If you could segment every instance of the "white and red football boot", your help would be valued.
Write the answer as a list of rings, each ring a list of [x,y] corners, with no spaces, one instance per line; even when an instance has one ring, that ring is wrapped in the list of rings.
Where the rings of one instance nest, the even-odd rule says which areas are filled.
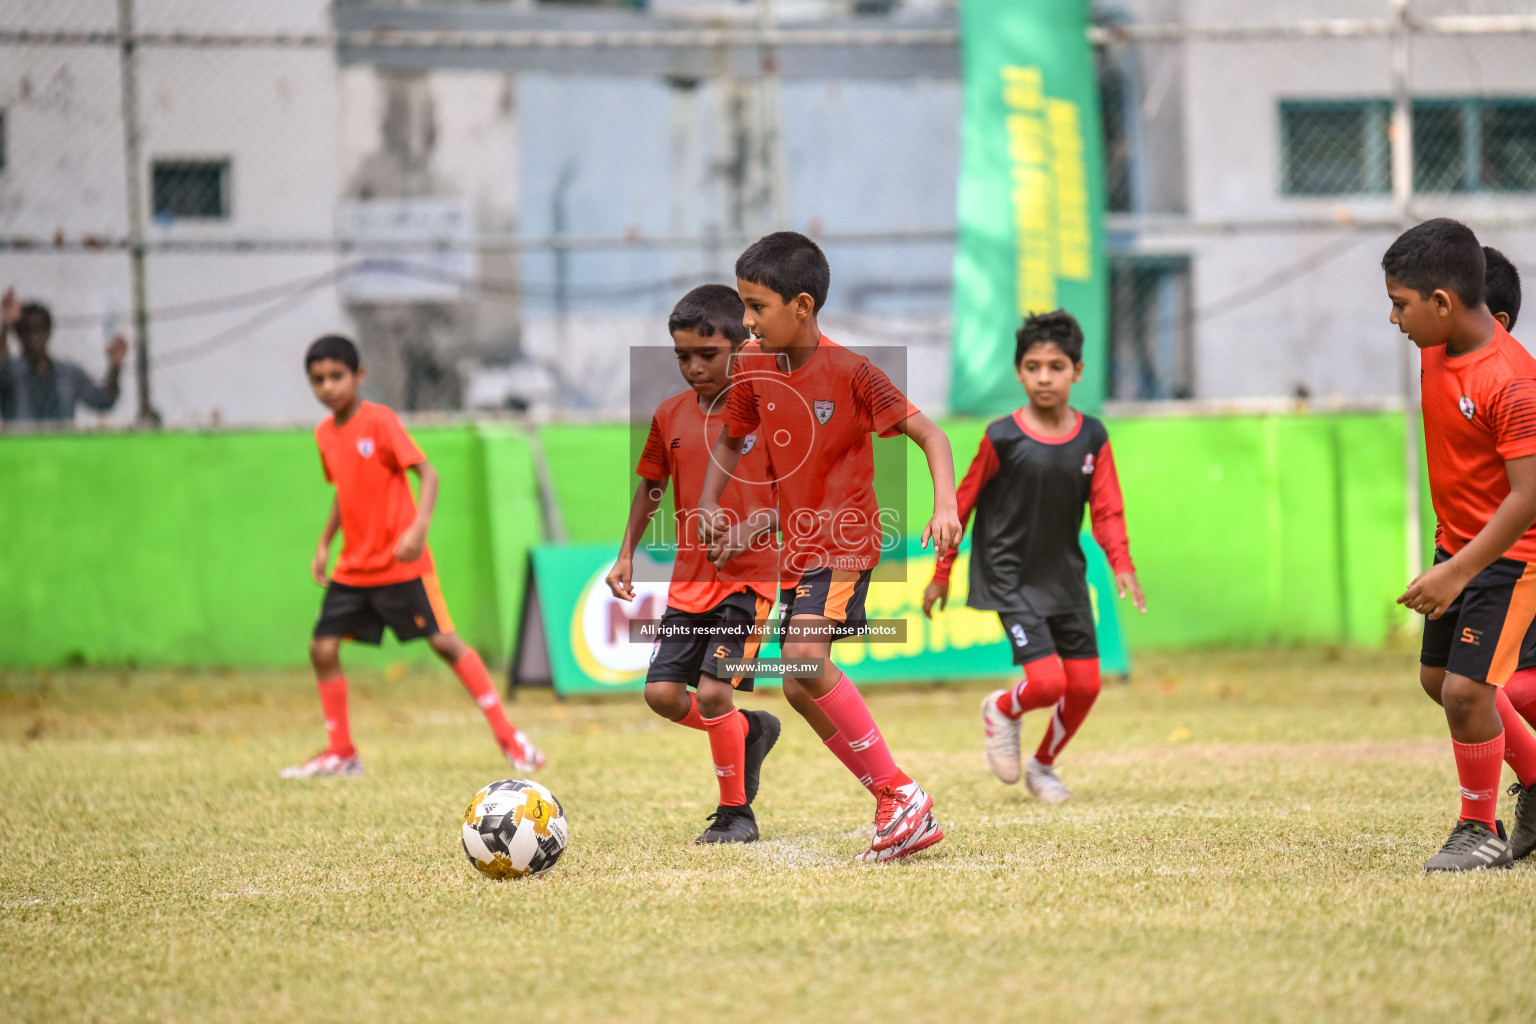
[[[296,779],[328,776],[361,777],[364,773],[360,758],[355,752],[349,755],[338,754],[328,749],[315,755],[301,764],[281,769],[280,776],[286,779]]]

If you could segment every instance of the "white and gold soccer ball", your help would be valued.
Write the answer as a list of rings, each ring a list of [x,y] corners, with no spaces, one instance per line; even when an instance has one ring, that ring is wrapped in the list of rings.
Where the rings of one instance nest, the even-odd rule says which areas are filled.
[[[491,783],[477,792],[464,812],[462,831],[462,845],[471,862],[482,875],[497,880],[537,876],[551,870],[567,846],[568,828],[561,804],[545,786],[529,780],[509,779]]]

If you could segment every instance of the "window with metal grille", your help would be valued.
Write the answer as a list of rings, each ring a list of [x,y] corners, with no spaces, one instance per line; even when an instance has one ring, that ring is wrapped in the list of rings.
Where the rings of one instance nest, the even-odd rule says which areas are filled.
[[[229,160],[158,160],[153,162],[151,189],[153,217],[162,223],[184,218],[197,219],[220,219],[229,217],[229,184],[230,164]]]
[[[1413,103],[1414,190],[1429,193],[1492,192],[1536,192],[1536,100],[1467,98],[1450,100],[1418,100]]]
[[[1369,194],[1389,194],[1391,187],[1391,154],[1390,139],[1391,103],[1383,99],[1316,102],[1281,102],[1280,109],[1283,194],[1299,196]]]
[[[1190,399],[1194,395],[1193,322],[1189,257],[1182,256],[1111,253],[1109,262],[1110,286],[1109,363],[1108,396],[1120,400]]]

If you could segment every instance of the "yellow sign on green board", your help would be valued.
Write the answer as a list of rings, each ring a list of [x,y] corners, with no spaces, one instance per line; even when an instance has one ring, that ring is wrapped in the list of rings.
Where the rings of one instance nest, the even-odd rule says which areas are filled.
[[[636,599],[623,603],[612,596],[603,580],[616,554],[614,545],[548,545],[533,550],[533,584],[526,599],[519,662],[547,666],[547,679],[561,696],[642,690],[653,644],[631,641],[630,620],[659,620],[666,607],[666,583],[635,583]],[[920,682],[1012,676],[1011,650],[995,614],[964,607],[968,553],[963,550],[953,574],[953,585],[947,609],[926,620],[921,613],[922,594],[932,570],[932,556],[909,544],[907,580],[871,583],[867,601],[868,618],[905,621],[905,642],[895,643],[848,638],[837,642],[832,656],[856,682]],[[1112,576],[1102,553],[1085,534],[1083,539],[1104,672],[1123,675],[1130,668],[1113,599],[1100,599],[1112,593]],[[757,686],[778,685],[766,675],[758,680]],[[778,656],[777,648],[764,646],[764,656]],[[654,580],[665,573],[646,573]]]

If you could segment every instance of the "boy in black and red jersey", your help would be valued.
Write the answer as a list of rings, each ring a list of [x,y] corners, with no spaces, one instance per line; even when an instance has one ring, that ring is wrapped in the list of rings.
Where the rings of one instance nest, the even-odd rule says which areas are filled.
[[[986,761],[1002,783],[1015,784],[1020,778],[1020,721],[1025,711],[1054,707],[1051,725],[1023,773],[1029,792],[1042,801],[1061,804],[1072,797],[1054,770],[1055,761],[1090,712],[1101,688],[1096,634],[1080,537],[1085,505],[1090,510],[1094,536],[1110,561],[1119,593],[1145,614],[1145,600],[1129,555],[1121,495],[1107,431],[1099,420],[1069,407],[1071,386],[1081,379],[1083,335],[1077,320],[1063,310],[1027,317],[1016,336],[1015,371],[1029,398],[1025,407],[990,423],[958,492],[961,524],[975,511],[967,605],[998,613],[1025,676],[1012,690],[997,690],[982,701]],[[923,612],[931,618],[934,604],[945,607],[956,547],[939,552],[935,573],[924,594]]]
[[[1485,305],[1487,257],[1470,228],[1450,219],[1435,219],[1411,228],[1395,241],[1381,260],[1392,311],[1389,319],[1421,350],[1422,413],[1431,496],[1437,519],[1435,564],[1412,581],[1398,602],[1426,616],[1421,655],[1420,685],[1445,709],[1460,783],[1461,807],[1458,822],[1440,852],[1425,863],[1425,871],[1461,871],[1506,866],[1536,847],[1536,743],[1501,688],[1518,668],[1536,664],[1536,361],[1505,329]],[[1519,777],[1514,834],[1506,839],[1496,815],[1498,787],[1505,759]]]
[[[857,859],[882,862],[920,851],[943,840],[927,791],[897,767],[884,738],[857,688],[829,659],[832,641],[855,633],[866,622],[865,601],[873,569],[880,559],[884,531],[874,487],[873,434],[906,434],[926,455],[934,488],[934,513],[921,538],[940,548],[959,541],[952,457],[948,440],[869,359],[829,340],[816,322],[830,287],[830,269],[823,250],[805,235],[784,231],[765,236],[746,249],[736,262],[737,290],[745,306],[745,324],[755,337],[737,356],[722,429],[700,497],[700,539],[714,543],[718,561],[728,559],[738,546],[719,524],[717,501],[751,438],[766,444],[775,471],[784,536],[781,569],[780,623],[788,630],[780,646],[786,660],[823,663],[825,672],[784,678],[784,695],[834,754],[877,800],[872,844]]]
[[[775,490],[765,452],[753,444],[720,501],[730,513],[740,554],[720,567],[711,563],[707,549],[696,541],[693,524],[713,440],[721,428],[720,408],[729,379],[730,356],[746,340],[742,302],[728,285],[704,285],[688,293],[675,305],[668,322],[680,371],[690,389],[663,402],[655,412],[637,470],[641,480],[633,500],[619,557],[605,581],[619,600],[633,600],[633,554],[659,506],[669,478],[673,487],[677,548],[665,612],[645,682],[647,705],[667,719],[708,734],[720,800],[709,827],[695,841],[702,844],[754,841],[760,837],[751,805],[758,791],[761,764],[779,736],[780,720],[763,710],[737,711],[732,693],[753,689],[752,678],[734,677],[718,668],[722,661],[757,657],[776,593],[777,569]]]

